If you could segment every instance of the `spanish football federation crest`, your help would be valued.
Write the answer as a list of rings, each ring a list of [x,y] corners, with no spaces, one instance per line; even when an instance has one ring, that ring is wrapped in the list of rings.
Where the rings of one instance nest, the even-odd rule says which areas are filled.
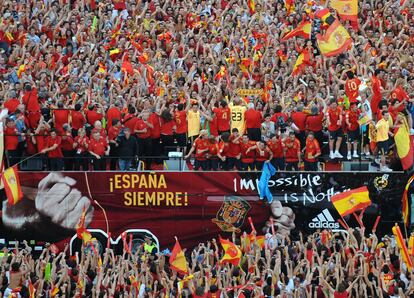
[[[227,232],[232,232],[233,230],[238,233],[240,233],[240,229],[244,222],[247,213],[251,208],[247,201],[239,197],[233,196],[225,196],[223,203],[216,215],[216,218],[212,219],[212,220],[222,231]]]

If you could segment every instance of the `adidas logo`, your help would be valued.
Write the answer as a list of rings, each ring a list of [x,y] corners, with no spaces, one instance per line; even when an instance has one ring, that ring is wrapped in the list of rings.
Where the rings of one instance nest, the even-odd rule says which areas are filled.
[[[335,222],[334,218],[333,218],[328,209],[324,209],[323,211],[314,218],[313,217],[312,221],[308,224],[309,228],[317,229],[319,228],[334,229],[338,229],[340,228],[339,223]]]

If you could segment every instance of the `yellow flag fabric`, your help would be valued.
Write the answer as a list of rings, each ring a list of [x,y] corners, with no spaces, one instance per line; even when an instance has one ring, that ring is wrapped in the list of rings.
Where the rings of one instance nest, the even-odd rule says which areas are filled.
[[[393,235],[394,234],[397,245],[399,247],[401,256],[402,256],[403,260],[406,264],[406,265],[410,271],[413,267],[411,259],[409,255],[409,253],[403,237],[399,226],[397,225],[392,228]]]
[[[171,256],[169,261],[171,269],[183,275],[188,274],[188,265],[183,251],[178,241],[177,239],[173,249],[171,253]]]
[[[344,26],[336,19],[329,27],[326,32],[324,36],[317,35],[317,43],[320,51],[322,55],[329,57],[338,55],[348,50],[348,49],[352,43],[352,40],[348,32]]]
[[[353,213],[359,210],[361,210],[371,205],[371,201],[369,197],[369,193],[368,188],[365,186],[355,189],[349,190],[333,196],[331,199],[331,201],[338,212],[342,217]]]
[[[221,264],[226,263],[230,263],[236,266],[239,264],[242,254],[241,250],[233,243],[228,240],[227,240],[220,238],[220,242],[222,246],[225,253],[221,260],[220,261]]]
[[[4,171],[2,175],[2,179],[6,193],[9,205],[13,205],[17,203],[23,198],[23,194],[21,190],[20,184],[17,167],[10,167]]]
[[[352,21],[357,22],[358,18],[358,0],[333,0],[330,2],[331,6],[331,7],[335,9],[342,20],[348,20]]]
[[[405,117],[401,115],[403,122],[401,126],[397,128],[394,135],[394,139],[396,146],[397,152],[402,164],[403,170],[407,170],[411,168],[413,164],[414,160],[414,152],[409,131],[409,127]]]

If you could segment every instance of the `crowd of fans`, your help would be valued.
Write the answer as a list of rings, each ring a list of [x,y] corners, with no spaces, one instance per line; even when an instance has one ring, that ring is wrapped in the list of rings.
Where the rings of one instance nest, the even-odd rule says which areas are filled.
[[[101,256],[95,253],[96,249],[84,250],[72,256],[68,255],[66,249],[60,253],[48,245],[38,258],[34,258],[26,242],[24,249],[2,250],[0,284],[3,297],[195,297],[239,298],[260,297],[315,297],[414,297],[414,283],[412,270],[407,268],[400,255],[393,238],[385,237],[379,240],[374,233],[364,238],[365,229],[351,229],[346,233],[335,233],[325,230],[296,241],[291,240],[289,236],[267,234],[264,245],[260,244],[252,234],[250,242],[245,242],[243,237],[239,239],[233,234],[233,242],[239,245],[242,252],[240,260],[232,264],[220,261],[224,253],[216,239],[198,245],[192,250],[184,250],[188,266],[188,273],[177,273],[169,263],[170,254],[167,250],[159,253],[149,240],[135,251],[116,255],[112,249],[106,249]]]
[[[318,170],[318,160],[350,160],[381,155],[380,170],[390,171],[386,164],[393,144],[393,133],[399,122],[398,113],[412,126],[413,94],[414,15],[410,1],[395,1],[369,0],[359,1],[359,26],[343,22],[353,38],[353,46],[343,54],[330,58],[320,55],[314,36],[325,29],[313,18],[311,40],[294,38],[282,43],[281,37],[324,6],[329,6],[329,1],[292,1],[289,10],[282,0],[255,1],[255,12],[250,11],[246,1],[224,0],[172,0],[101,0],[17,1],[5,0],[0,2],[0,97],[9,114],[5,127],[5,148],[10,166],[35,153],[48,158],[44,166],[54,170],[92,169],[101,170],[108,168],[126,170],[136,163],[136,157],[146,162],[147,169],[160,162],[175,147],[185,148],[195,154],[194,169],[260,169],[264,161],[270,161],[279,169],[297,169],[303,161],[306,170]],[[310,61],[300,75],[292,76],[292,69],[298,56],[306,48],[310,54]],[[360,126],[358,120],[365,116],[372,121]]]

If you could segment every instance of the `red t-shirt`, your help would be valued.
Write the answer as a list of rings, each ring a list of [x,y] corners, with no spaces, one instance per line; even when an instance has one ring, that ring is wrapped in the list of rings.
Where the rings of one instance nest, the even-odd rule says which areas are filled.
[[[372,76],[372,80],[371,78],[372,84],[372,89],[373,95],[371,101],[371,109],[373,113],[376,113],[378,109],[378,105],[382,98],[381,92],[381,88],[382,84],[381,80],[376,77],[377,76]]]
[[[348,298],[348,292],[346,291],[342,293],[340,293],[337,291],[335,291],[334,294],[334,298]]]
[[[210,126],[210,135],[217,137],[219,135],[218,128],[217,118],[215,115],[212,120],[212,121],[209,122]]]
[[[15,112],[16,111],[18,106],[20,103],[20,101],[19,100],[15,98],[12,98],[4,102],[4,107],[8,109],[8,113],[10,114]]]
[[[254,162],[255,154],[255,150],[251,150],[248,152],[246,151],[250,148],[256,145],[256,142],[252,141],[248,141],[247,143],[241,142],[240,144],[241,156],[241,161],[244,163],[252,163]]]
[[[44,135],[38,135],[36,136],[35,136],[37,148],[37,151],[40,152],[45,148],[46,148],[46,136]]]
[[[397,100],[401,102],[401,101],[405,100],[403,99],[409,100],[409,96],[408,95],[402,86],[398,86],[392,91],[391,96],[391,98],[393,101]]]
[[[359,127],[358,121],[360,113],[360,111],[358,110],[355,112],[351,110],[349,110],[346,112],[346,116],[348,120],[348,122],[351,124],[346,128],[350,131],[354,131],[358,129]]]
[[[195,158],[199,160],[206,160],[206,155],[208,152],[209,151],[204,151],[202,150],[209,149],[210,144],[208,140],[206,140],[198,138],[198,139],[195,140],[193,145],[195,149]]]
[[[218,131],[226,131],[230,130],[230,109],[227,107],[223,108],[219,107],[221,108],[214,108],[213,111],[216,114],[217,118],[217,125]]]
[[[65,110],[61,109],[59,110],[55,110],[53,111],[55,128],[59,134],[63,134],[64,133],[63,126],[64,124],[69,122],[69,115],[70,111],[69,110]]]
[[[275,123],[277,123],[280,116],[282,118],[285,123],[288,119],[288,116],[284,113],[280,112],[278,113],[273,114],[272,118],[271,116],[271,121]]]
[[[298,153],[300,153],[300,142],[297,138],[293,141],[288,138],[288,139],[285,140],[285,146],[286,150],[285,154],[286,162],[297,162],[299,161],[298,157]]]
[[[259,161],[265,161],[269,159],[270,155],[270,149],[267,147],[262,150],[261,150],[258,148],[256,148],[256,160]]]
[[[209,154],[211,155],[210,158],[217,158],[217,154],[219,149],[218,146],[218,144],[209,144]]]
[[[64,135],[66,136],[62,136],[61,141],[61,149],[65,151],[72,151],[73,149],[73,145],[74,141],[72,136],[70,135]]]
[[[30,137],[26,139],[26,143],[27,145],[26,150],[26,154],[29,155],[29,156],[34,154],[37,153],[37,149],[35,144],[32,141],[32,137],[31,139]]]
[[[273,155],[273,158],[283,158],[284,156],[284,145],[281,139],[277,139],[275,143],[271,140],[267,142],[267,145],[271,151]]]
[[[221,292],[219,289],[217,292],[213,293],[208,292],[207,294],[207,298],[220,298],[221,294]]]
[[[55,137],[57,138],[53,138],[50,136],[46,138],[46,147],[49,148],[56,144],[58,145],[55,149],[48,152],[47,153],[49,158],[62,158],[63,156],[61,149],[61,137],[57,136]]]
[[[91,132],[91,134],[96,133],[94,132],[99,132],[100,136],[105,138],[106,137],[106,133],[105,129],[101,128],[99,131],[97,128],[93,128]]]
[[[324,115],[321,113],[317,115],[311,115],[307,116],[306,121],[306,128],[311,131],[314,132],[318,132],[322,130],[323,128],[323,121]]]
[[[361,83],[361,81],[357,78],[353,78],[355,79],[347,79],[345,85],[345,93],[351,103],[356,102],[356,100],[359,94],[359,87]]]
[[[38,100],[38,95],[37,90],[38,89],[34,88],[32,90],[24,93],[22,100],[22,102],[25,106],[27,111],[30,112],[39,112],[40,110],[40,106]]]
[[[338,125],[338,121],[340,120],[340,115],[342,114],[342,110],[338,107],[334,110],[328,107],[327,116],[329,119],[329,123],[328,130],[331,131],[335,131],[342,127],[341,126],[341,124]]]
[[[105,138],[101,137],[100,138],[99,140],[95,140],[94,138],[91,139],[89,143],[89,151],[90,151],[100,156],[103,156],[105,153],[107,146],[107,142]]]
[[[77,152],[77,153],[81,153],[87,151],[88,147],[89,141],[88,137],[86,135],[82,137],[78,136],[75,137],[75,141],[77,144],[75,148]]]
[[[76,130],[80,129],[81,128],[85,125],[86,121],[84,115],[79,111],[72,111],[71,114],[72,124],[72,128]]]
[[[158,114],[154,113],[152,113],[149,117],[148,122],[152,124],[153,126],[153,128],[151,130],[151,138],[155,139],[160,138],[160,133],[161,129],[160,118]]]
[[[123,121],[122,121],[124,126],[129,129],[131,133],[133,133],[135,128],[136,123],[138,120],[138,118],[133,115],[129,114],[126,114],[123,119]]]
[[[8,150],[16,150],[18,145],[18,135],[17,137],[18,131],[16,127],[12,127],[12,128],[6,126],[5,131],[4,129],[5,141],[5,149]]]
[[[305,131],[306,127],[306,120],[308,115],[306,113],[302,112],[293,112],[291,116],[291,118],[294,123],[299,129],[301,132]]]
[[[236,142],[238,143],[233,143],[233,141],[235,138],[232,134],[230,137],[229,145],[229,149],[226,156],[228,157],[235,158],[239,155],[241,151],[240,148],[240,139]]]
[[[305,154],[304,159],[309,162],[315,162],[316,160],[316,158],[314,158],[315,155],[319,153],[319,154],[321,153],[319,144],[317,140],[313,138],[312,142],[308,137],[306,140]]]
[[[102,114],[95,111],[96,110],[89,111],[91,110],[87,110],[86,115],[87,122],[91,125],[95,125],[93,124],[97,121],[101,121],[103,117],[103,115]]]
[[[248,109],[245,113],[246,128],[261,128],[262,116],[261,112],[253,109]]]
[[[112,107],[108,109],[107,114],[107,129],[109,129],[112,125],[112,120],[114,119],[118,119],[120,122],[122,119],[122,115],[120,110],[116,107]]]
[[[117,10],[125,10],[126,8],[126,1],[124,0],[113,0],[114,9]]]
[[[165,135],[169,135],[169,136],[173,135],[173,127],[175,126],[175,122],[174,120],[166,121],[163,119],[161,119],[161,125],[160,134]]]
[[[134,131],[137,130],[142,130],[146,129],[146,132],[137,133],[138,138],[143,139],[145,139],[150,138],[151,134],[151,130],[149,126],[141,119],[138,119],[135,126]]]
[[[185,111],[179,111],[175,112],[175,119],[177,127],[176,132],[178,134],[182,134],[187,133],[188,128],[187,123],[187,112]]]
[[[220,141],[219,145],[218,143],[218,149],[220,150],[218,150],[221,156],[227,156],[227,153],[229,149],[229,143],[227,142]]]
[[[120,128],[116,126],[111,126],[108,130],[108,140],[115,140],[119,134],[120,130]]]

